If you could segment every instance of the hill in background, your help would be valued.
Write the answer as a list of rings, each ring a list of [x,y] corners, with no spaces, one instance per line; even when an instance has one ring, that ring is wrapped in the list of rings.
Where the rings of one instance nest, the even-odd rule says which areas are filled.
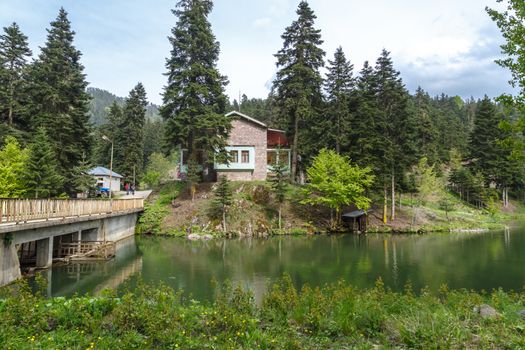
[[[119,105],[123,106],[125,102],[125,98],[117,96],[105,90],[93,87],[89,87],[87,91],[92,97],[90,104],[90,121],[96,126],[104,124],[107,118],[107,115],[109,108],[113,102],[117,102]],[[153,120],[160,119],[159,106],[152,104],[148,104],[146,112],[146,119]]]

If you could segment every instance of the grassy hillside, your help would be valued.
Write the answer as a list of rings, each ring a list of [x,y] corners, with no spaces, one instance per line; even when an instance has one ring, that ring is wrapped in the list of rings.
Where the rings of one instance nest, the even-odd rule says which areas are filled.
[[[264,236],[276,234],[310,234],[328,231],[330,212],[327,208],[307,206],[300,203],[303,198],[300,186],[290,186],[286,198],[286,202],[283,207],[283,229],[278,231],[278,205],[271,190],[270,184],[265,182],[236,182],[232,184],[233,194],[233,204],[228,213],[228,236]],[[396,220],[385,225],[382,222],[382,208],[372,208],[369,218],[370,223],[369,232],[418,233],[437,231],[472,230],[501,229],[507,222],[524,218],[525,208],[516,204],[504,211],[496,210],[491,213],[486,210],[480,210],[467,205],[452,195],[448,195],[445,210],[441,200],[430,199],[423,205],[415,198],[404,196],[398,206]],[[145,233],[182,236],[193,234],[222,235],[221,222],[221,215],[213,210],[213,191],[215,184],[201,184],[193,202],[183,182],[173,182],[164,185],[154,193],[140,222],[139,233]]]

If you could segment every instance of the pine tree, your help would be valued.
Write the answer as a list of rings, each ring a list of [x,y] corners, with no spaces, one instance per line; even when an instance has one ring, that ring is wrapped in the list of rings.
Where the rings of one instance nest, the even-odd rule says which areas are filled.
[[[294,182],[297,174],[299,155],[305,156],[314,151],[318,151],[313,143],[316,138],[307,138],[303,136],[306,131],[316,132],[319,109],[322,105],[322,96],[321,92],[322,80],[319,69],[324,66],[324,57],[325,53],[321,48],[322,43],[320,30],[314,28],[316,16],[306,1],[301,1],[297,11],[298,19],[289,26],[281,37],[284,41],[282,49],[276,54],[278,71],[273,86],[275,91],[276,101],[282,116],[286,121],[288,134],[291,136],[292,156],[291,177]]]
[[[212,10],[213,4],[211,0],[180,0],[173,12],[178,18],[177,24],[172,30],[170,41],[172,47],[171,56],[167,61],[167,70],[168,82],[163,95],[163,105],[160,111],[162,116],[167,122],[167,140],[171,148],[179,146],[188,150],[188,157],[196,162],[198,152],[202,150],[207,173],[210,174],[216,152],[224,156],[226,152],[225,148],[231,127],[231,119],[224,114],[227,101],[224,91],[228,79],[220,73],[217,68],[220,46],[212,31],[208,16]]]
[[[341,46],[335,51],[334,60],[329,62],[327,77],[325,83],[325,89],[328,100],[328,115],[325,120],[326,124],[325,133],[328,137],[328,145],[335,147],[336,153],[341,153],[342,144],[347,137],[351,117],[349,105],[352,91],[354,87],[353,70],[353,66],[346,58]]]
[[[75,167],[73,171],[74,179],[74,188],[76,193],[84,194],[85,198],[89,196],[90,192],[94,191],[96,184],[96,179],[91,175],[89,173],[93,166],[85,156],[82,160],[77,167]]]
[[[4,34],[0,36],[0,117],[10,127],[22,128],[27,131],[27,113],[25,105],[27,104],[27,86],[26,75],[27,61],[32,54],[27,42],[28,38],[20,30],[19,26],[14,22],[11,26],[3,28]]]
[[[279,158],[277,162],[272,167],[272,173],[273,175],[271,179],[272,188],[278,203],[279,203],[278,214],[278,225],[279,229],[282,229],[282,206],[285,200],[286,192],[288,187],[289,173],[288,165]],[[281,155],[280,149],[278,149],[277,154]]]
[[[350,158],[362,166],[368,166],[372,168],[375,174],[378,174],[382,161],[376,154],[376,150],[380,146],[383,136],[376,127],[376,121],[378,113],[378,103],[376,97],[376,79],[373,69],[366,61],[357,80],[356,89],[351,99],[350,106],[351,113],[355,116],[355,121],[349,131],[350,146],[348,152]]]
[[[144,169],[144,133],[145,115],[147,103],[146,94],[143,84],[139,83],[135,88],[131,90],[123,109],[121,123],[114,132],[115,136],[114,143],[117,149],[116,156],[114,159],[115,167],[124,177],[129,182],[134,181],[133,174],[135,178],[140,177]]]
[[[410,166],[416,162],[418,156],[417,141],[417,128],[414,116],[410,104],[410,97],[400,77],[400,73],[394,69],[392,60],[388,51],[383,50],[377,61],[374,72],[376,85],[376,93],[378,112],[375,132],[383,136],[383,140],[377,146],[377,159],[384,160],[380,166],[380,172],[377,177],[383,180],[385,205],[389,186],[391,194],[391,220],[395,220],[395,189]],[[386,211],[382,217],[386,222]]]
[[[470,138],[469,147],[469,156],[470,162],[469,167],[475,173],[480,172],[489,183],[496,180],[497,170],[496,161],[501,148],[499,147],[497,142],[502,137],[502,132],[499,126],[500,119],[496,111],[496,107],[486,95],[479,105],[475,118],[473,131]]]
[[[30,156],[28,164],[27,177],[28,193],[31,197],[38,198],[46,198],[59,195],[61,193],[64,179],[60,174],[58,164],[53,146],[44,128],[38,128],[29,147],[30,152]]]
[[[62,7],[56,20],[52,22],[48,32],[47,41],[38,58],[30,69],[30,81],[32,126],[45,128],[57,154],[60,170],[65,179],[65,191],[74,194],[74,177],[72,173],[73,169],[80,164],[84,155],[89,155],[91,150],[91,130],[89,122],[88,107],[90,98],[86,91],[87,83],[83,72],[84,68],[80,62],[81,53],[73,46],[74,33],[71,29],[71,24],[67,17],[67,13]]]
[[[426,158],[431,165],[435,164],[439,158],[438,150],[446,145],[439,145],[438,140],[439,136],[439,132],[435,124],[437,119],[435,111],[432,105],[432,101],[429,95],[419,86],[414,97],[413,97],[417,123],[418,127],[418,145],[420,156]]]
[[[511,133],[501,128],[500,123],[505,121],[510,122],[509,119],[496,110],[496,106],[486,95],[478,107],[474,122],[474,128],[471,135],[469,145],[469,167],[473,173],[478,173],[482,175],[486,182],[484,186],[488,187],[492,183],[496,184],[502,193],[502,199],[504,206],[508,206],[509,202],[509,188],[516,184],[521,184],[523,180],[520,161],[512,156],[512,150],[506,147],[503,141],[511,137]]]
[[[226,217],[228,208],[232,205],[232,192],[230,183],[226,176],[221,176],[219,182],[215,191],[215,198],[214,205],[220,208],[222,214],[223,228],[223,232],[226,233],[227,229]]]
[[[93,156],[93,163],[109,168],[111,152],[111,143],[103,140],[102,137],[105,136],[114,141],[114,168],[117,173],[119,173],[118,164],[121,163],[122,155],[121,147],[124,147],[125,138],[120,134],[123,134],[122,128],[124,127],[123,109],[114,101],[109,108],[105,124],[99,126],[96,130],[94,138],[95,142],[95,148]]]

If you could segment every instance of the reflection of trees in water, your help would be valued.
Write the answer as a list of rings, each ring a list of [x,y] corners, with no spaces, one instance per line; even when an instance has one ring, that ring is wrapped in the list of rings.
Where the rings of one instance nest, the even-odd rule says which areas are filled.
[[[106,262],[77,262],[66,265],[54,267],[50,272],[50,293],[54,296],[70,296],[76,293],[81,294],[88,293],[92,295],[98,295],[104,288],[116,289],[131,277],[140,274],[142,267],[142,257],[133,238],[117,242],[117,253],[115,258]]]
[[[284,237],[265,239],[216,240],[201,242],[193,242],[181,239],[144,239],[138,244],[144,255],[143,277],[147,281],[154,282],[163,281],[175,288],[183,288],[198,298],[211,298],[212,278],[220,282],[227,280],[252,288],[256,294],[262,295],[267,279],[279,278],[285,273],[290,275],[297,286],[307,283],[317,286],[343,279],[358,287],[371,287],[380,276],[391,289],[401,290],[409,280],[416,290],[426,286],[436,291],[444,282],[452,288],[488,289],[501,285],[506,288],[520,288],[524,275],[519,264],[509,265],[509,261],[523,261],[519,254],[525,245],[525,235],[496,233],[484,234],[466,234],[462,233],[419,236],[332,236]]]

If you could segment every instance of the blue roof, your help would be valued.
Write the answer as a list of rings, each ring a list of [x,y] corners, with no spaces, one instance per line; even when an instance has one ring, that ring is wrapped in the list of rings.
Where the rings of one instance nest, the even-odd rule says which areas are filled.
[[[112,178],[113,177],[118,178],[123,178],[123,176],[117,173],[113,172],[108,169],[104,167],[99,166],[92,169],[88,172],[88,174],[96,176],[107,176],[109,177],[111,173]]]

